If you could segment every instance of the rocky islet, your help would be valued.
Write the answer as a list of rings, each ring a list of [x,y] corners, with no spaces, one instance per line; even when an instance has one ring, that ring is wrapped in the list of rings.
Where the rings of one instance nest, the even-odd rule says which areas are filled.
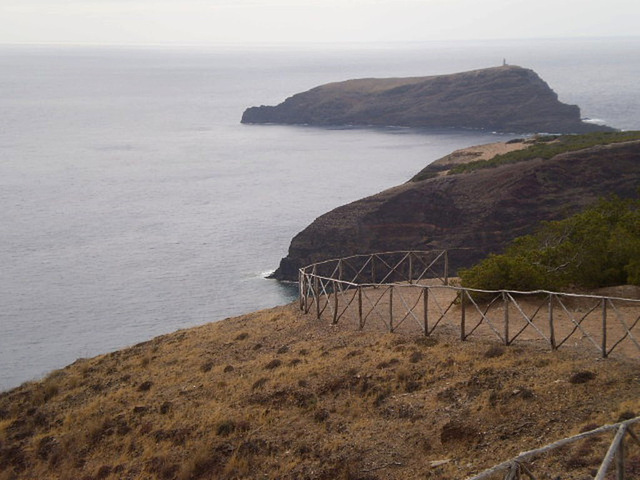
[[[560,102],[556,93],[532,70],[516,66],[503,66],[447,75],[405,78],[357,79],[326,84],[292,96],[277,106],[261,106],[247,108],[242,117],[242,124],[301,124],[323,126],[398,126],[424,128],[447,128],[474,129],[503,132],[539,133],[585,133],[595,131],[610,131],[612,128],[582,121],[579,107]]]

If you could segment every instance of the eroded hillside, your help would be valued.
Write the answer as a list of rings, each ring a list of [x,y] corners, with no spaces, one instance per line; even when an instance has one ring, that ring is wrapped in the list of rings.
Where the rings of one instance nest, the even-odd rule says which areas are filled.
[[[334,326],[299,312],[293,304],[166,335],[125,350],[78,361],[40,381],[0,394],[0,479],[14,478],[135,479],[141,478],[188,479],[276,478],[281,479],[461,479],[527,449],[640,412],[640,381],[637,362],[618,358],[600,360],[596,353],[565,349],[555,352],[527,343],[507,348],[481,339],[461,343],[446,327],[429,339],[419,334],[389,334],[371,324],[364,332],[347,323]],[[561,478],[582,478],[599,464],[605,443],[595,442],[563,451],[553,467],[570,472]]]

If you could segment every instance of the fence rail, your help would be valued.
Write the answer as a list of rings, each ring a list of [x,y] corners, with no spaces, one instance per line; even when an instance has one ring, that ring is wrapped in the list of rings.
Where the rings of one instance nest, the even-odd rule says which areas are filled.
[[[633,355],[640,354],[640,337],[637,332],[640,328],[640,300],[624,298],[543,291],[522,292],[505,290],[495,291],[464,288],[450,284],[448,251],[405,251],[359,255],[317,263],[299,270],[300,307],[306,314],[313,310],[318,320],[329,314],[334,325],[341,321],[354,321],[361,330],[370,322],[379,322],[391,333],[405,328],[417,330],[428,336],[444,324],[453,325],[458,329],[460,338],[463,342],[473,335],[494,337],[507,346],[518,340],[542,340],[554,350],[570,344],[586,343],[597,349],[604,358],[618,349]]]
[[[428,337],[445,324],[456,328],[462,342],[474,335],[495,338],[508,347],[518,340],[540,340],[555,350],[567,345],[584,343],[597,349],[603,358],[615,351],[637,356],[640,351],[639,330],[640,316],[640,300],[634,299],[544,291],[522,292],[505,290],[495,291],[470,289],[450,284],[447,251],[406,251],[360,255],[317,263],[299,270],[300,307],[306,314],[313,310],[318,320],[329,314],[334,324],[343,321],[355,322],[360,330],[372,322],[377,322],[390,332],[406,329],[418,330]],[[614,432],[614,437],[593,480],[605,480],[610,469],[615,463],[615,480],[630,480],[625,465],[629,439],[640,446],[640,440],[630,427],[640,421],[638,417],[612,425],[608,425],[526,452],[476,475],[467,480],[485,480],[498,478],[504,480],[536,479],[534,465],[536,459],[567,445],[596,436]]]
[[[615,432],[609,447],[593,480],[604,480],[615,460],[615,480],[632,480],[626,473],[625,462],[627,454],[625,440],[632,440],[636,445],[640,445],[640,441],[637,435],[632,431],[631,427],[640,421],[640,416],[629,420],[611,425],[607,425],[561,440],[540,448],[521,453],[516,457],[493,467],[467,479],[468,480],[485,480],[498,477],[504,480],[519,480],[525,477],[535,480],[533,466],[529,463],[543,455],[565,446],[610,432]]]

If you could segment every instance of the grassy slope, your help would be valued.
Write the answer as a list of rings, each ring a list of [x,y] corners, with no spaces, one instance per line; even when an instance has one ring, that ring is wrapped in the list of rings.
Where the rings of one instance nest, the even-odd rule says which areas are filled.
[[[568,349],[556,352],[538,349],[535,345],[504,348],[478,340],[461,343],[444,329],[431,340],[418,335],[390,334],[371,328],[359,333],[352,325],[331,326],[299,313],[293,304],[166,335],[128,349],[79,361],[39,382],[29,383],[0,395],[0,478],[138,479],[147,478],[401,479],[412,478],[459,479],[529,449],[600,424],[615,422],[620,415],[640,412],[640,386],[637,362],[611,359],[605,361]],[[600,461],[597,454],[608,446],[597,441],[575,449],[564,449],[556,467],[570,469],[562,478],[583,478]],[[572,383],[573,374],[589,371],[596,377],[584,383]],[[438,467],[432,461],[449,460]]]
[[[569,135],[541,137],[532,143],[528,148],[498,155],[488,160],[473,161],[455,166],[450,170],[449,174],[467,173],[475,170],[494,167],[505,164],[516,163],[537,158],[549,159],[560,154],[589,148],[600,145],[606,145],[640,139],[640,131],[631,131],[627,132],[602,132],[577,135]]]

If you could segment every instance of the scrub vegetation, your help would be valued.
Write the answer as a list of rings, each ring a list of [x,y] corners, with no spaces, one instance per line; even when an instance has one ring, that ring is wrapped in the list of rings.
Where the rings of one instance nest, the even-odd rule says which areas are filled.
[[[594,206],[564,220],[544,223],[535,234],[518,238],[500,255],[492,255],[472,268],[459,272],[463,285],[470,288],[488,289],[533,290],[542,289],[558,291],[570,288],[595,288],[619,285],[640,285],[640,200],[612,198],[602,199]]]
[[[348,324],[332,326],[289,305],[166,335],[120,351],[78,361],[42,379],[0,394],[0,479],[374,479],[460,479],[528,450],[576,433],[640,413],[640,381],[637,361],[619,357],[600,362],[593,353],[570,348],[554,352],[533,342],[507,348],[483,339],[462,342],[444,327],[432,338],[416,334],[390,334],[371,323],[363,332]],[[540,460],[552,473],[564,472],[562,478],[583,478],[597,468],[608,445],[605,438],[562,450],[562,454]],[[637,452],[629,451],[629,469],[640,463]]]

